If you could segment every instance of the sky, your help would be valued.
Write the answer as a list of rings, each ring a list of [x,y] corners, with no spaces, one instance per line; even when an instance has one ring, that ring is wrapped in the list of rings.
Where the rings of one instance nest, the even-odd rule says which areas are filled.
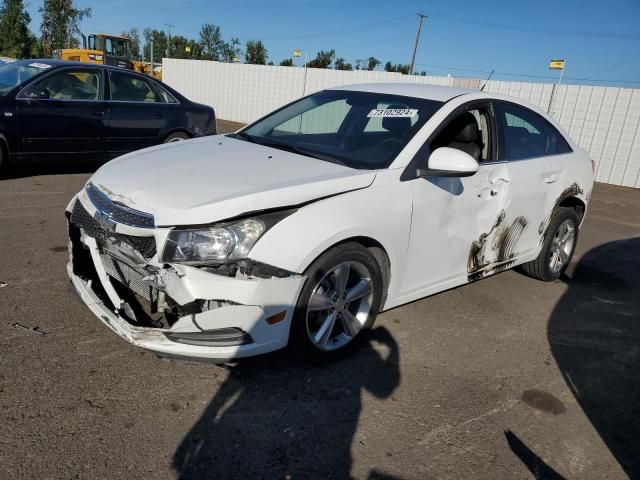
[[[75,0],[79,8],[92,7],[92,16],[80,25],[84,33],[99,32],[118,33],[136,26],[141,33],[147,27],[167,30],[166,24],[172,24],[171,33],[196,38],[203,22],[219,25],[226,40],[237,36],[243,43],[249,40],[262,40],[272,61],[277,65],[282,59],[290,57],[293,49],[300,49],[313,58],[318,50],[336,49],[336,57],[343,57],[350,63],[373,56],[384,62],[410,64],[418,22],[417,11],[429,16],[424,22],[416,59],[416,70],[433,74],[485,78],[494,70],[492,79],[555,82],[559,72],[548,68],[550,59],[566,59],[563,83],[600,84],[640,88],[640,0],[504,0],[498,1],[432,0],[227,0],[223,2],[215,0]],[[41,0],[26,0],[25,4],[32,18],[31,30],[39,33]]]

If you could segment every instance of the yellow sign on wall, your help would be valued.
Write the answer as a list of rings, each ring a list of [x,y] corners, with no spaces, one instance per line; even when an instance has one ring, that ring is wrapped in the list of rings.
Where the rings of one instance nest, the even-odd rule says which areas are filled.
[[[549,66],[550,69],[564,69],[565,64],[565,60],[551,60]]]

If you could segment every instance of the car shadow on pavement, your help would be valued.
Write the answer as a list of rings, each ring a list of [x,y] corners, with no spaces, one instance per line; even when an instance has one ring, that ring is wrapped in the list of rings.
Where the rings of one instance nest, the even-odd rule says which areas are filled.
[[[388,398],[400,383],[398,344],[386,328],[379,327],[365,334],[360,347],[344,360],[319,367],[297,361],[285,352],[245,360],[232,367],[229,377],[216,393],[201,417],[182,441],[173,458],[173,466],[180,479],[225,478],[259,479],[294,478],[350,478],[352,464],[351,449],[362,407],[362,396],[365,391],[379,398]],[[371,472],[370,478],[392,478],[377,472]]]
[[[640,238],[632,238],[604,244],[589,251],[581,258],[569,278],[564,277],[568,288],[552,312],[548,325],[548,339],[553,356],[571,392],[601,438],[629,478],[640,478],[640,444],[638,440],[640,429]],[[546,465],[514,435],[506,432],[508,443],[536,478],[554,478],[555,471]]]

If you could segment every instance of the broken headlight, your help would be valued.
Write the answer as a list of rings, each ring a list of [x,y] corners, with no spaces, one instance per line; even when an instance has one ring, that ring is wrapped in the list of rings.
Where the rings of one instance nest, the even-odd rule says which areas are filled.
[[[294,212],[295,209],[262,215],[232,222],[194,229],[175,229],[170,232],[167,239],[161,261],[168,263],[178,263],[198,265],[207,264],[218,264],[240,259],[246,258],[254,245],[265,232],[279,221]]]

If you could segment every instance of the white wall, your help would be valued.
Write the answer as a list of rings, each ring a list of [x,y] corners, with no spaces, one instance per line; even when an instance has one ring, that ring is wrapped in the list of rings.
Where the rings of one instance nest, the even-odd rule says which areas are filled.
[[[191,60],[163,59],[163,80],[192,100],[213,106],[219,118],[246,123],[253,121],[275,109],[304,95],[329,87],[347,84],[374,82],[404,82],[442,85],[477,89],[483,84],[484,80],[449,77],[411,76],[379,71],[341,71],[318,69],[307,69],[305,83],[305,70],[301,68],[236,64]],[[562,85],[556,88],[553,84],[495,81],[488,81],[484,91],[504,94],[520,98],[547,110],[554,91],[550,112],[597,164],[596,180],[603,182],[640,188],[640,89],[575,85]]]

